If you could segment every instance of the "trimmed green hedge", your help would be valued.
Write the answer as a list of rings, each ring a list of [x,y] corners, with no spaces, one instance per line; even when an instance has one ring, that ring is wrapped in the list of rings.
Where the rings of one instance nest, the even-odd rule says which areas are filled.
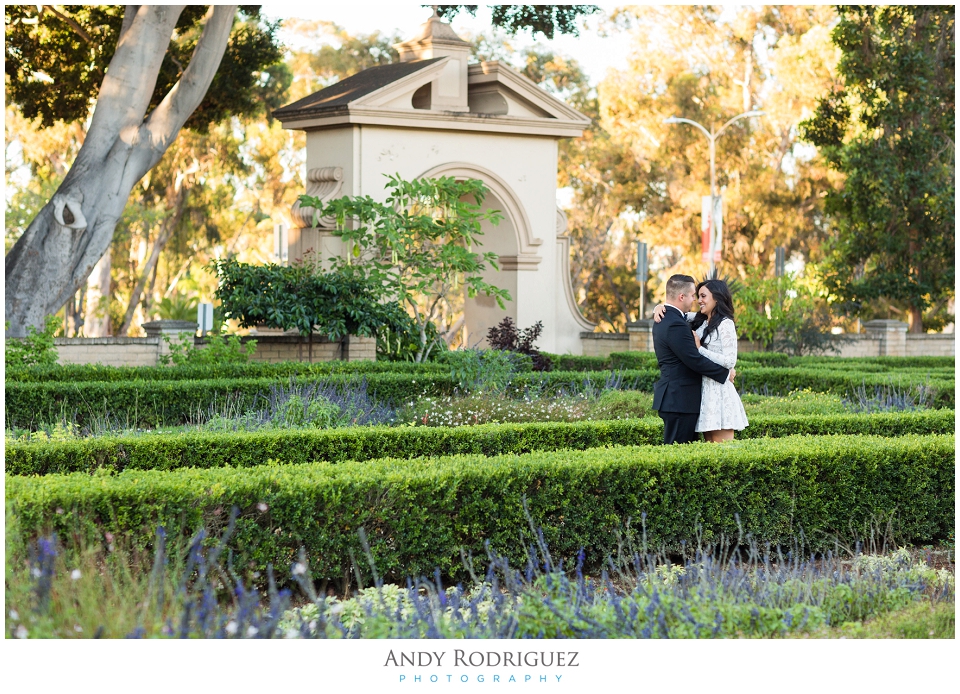
[[[105,382],[234,379],[257,379],[262,378],[283,379],[299,376],[325,376],[331,374],[403,373],[407,374],[449,372],[449,366],[432,363],[419,364],[408,362],[378,362],[364,361],[356,362],[334,361],[314,364],[292,361],[273,363],[252,362],[168,367],[116,367],[97,364],[91,365],[74,364],[6,369],[6,382],[81,382],[100,381]]]
[[[292,361],[276,363],[225,364],[170,367],[115,367],[99,365],[60,365],[7,368],[6,382],[54,382],[192,380],[271,378],[284,379],[293,376],[324,376],[330,374],[363,374],[396,373],[401,374],[446,373],[450,371],[450,365],[432,362],[417,364],[409,362],[352,362],[336,361],[311,364]],[[790,357],[782,353],[744,352],[737,355],[741,366],[824,368],[834,370],[874,373],[899,371],[944,376],[954,373],[955,361],[954,357],[888,357],[866,358],[816,357]],[[555,371],[653,370],[657,368],[656,355],[651,352],[622,352],[603,357],[544,354],[550,359]]]
[[[591,570],[617,550],[617,534],[629,525],[637,543],[643,512],[649,545],[672,548],[699,536],[705,542],[738,537],[737,518],[755,540],[789,545],[801,531],[812,548],[832,548],[834,535],[846,540],[890,519],[899,541],[928,543],[946,538],[954,528],[955,457],[953,436],[872,437],[868,436],[795,437],[739,441],[723,445],[703,444],[616,448],[485,457],[479,455],[356,463],[160,471],[129,470],[116,474],[6,477],[6,499],[26,538],[50,531],[82,541],[101,542],[105,530],[142,546],[148,546],[159,524],[176,540],[204,525],[216,534],[235,505],[241,511],[231,545],[235,565],[263,571],[269,562],[277,568],[290,566],[304,546],[315,578],[340,578],[350,569],[350,552],[362,558],[356,530],[365,528],[378,571],[388,582],[441,570],[444,575],[462,578],[461,548],[485,563],[485,543],[522,566],[526,545],[532,541],[521,502],[527,500],[532,521],[542,528],[554,560],[572,560],[582,547]]]
[[[197,420],[198,416],[212,408],[216,411],[228,407],[241,411],[253,407],[259,394],[267,395],[272,385],[285,383],[274,379],[218,379],[187,381],[147,381],[59,383],[6,383],[5,426],[32,427],[66,418],[82,424],[91,418],[109,415],[126,425],[151,427],[177,425]],[[937,380],[921,375],[850,373],[824,369],[772,368],[745,365],[738,369],[737,386],[743,392],[755,391],[771,394],[783,394],[800,389],[846,395],[859,386],[894,385],[905,388],[925,384],[932,388],[934,407],[954,407],[954,380]],[[343,383],[366,381],[369,393],[382,400],[398,403],[426,396],[453,394],[457,384],[452,375],[441,373],[406,374],[398,373],[370,373],[362,376],[355,374],[329,374],[322,377],[326,382]],[[556,372],[524,373],[513,377],[512,386],[521,390],[527,387],[557,388],[566,385],[603,387],[614,372]],[[624,386],[649,392],[659,377],[659,370],[620,371]],[[287,382],[308,383],[317,380],[318,376],[290,378]]]
[[[116,470],[233,467],[249,467],[271,463],[300,464],[315,462],[362,461],[385,457],[402,459],[457,454],[497,455],[568,449],[579,450],[614,445],[661,444],[663,423],[657,418],[612,421],[497,424],[457,427],[360,427],[325,430],[277,430],[258,432],[198,433],[89,438],[62,442],[7,443],[4,469],[11,475],[39,475],[108,469]],[[737,438],[782,437],[797,434],[824,435],[831,434],[897,436],[909,434],[946,434],[954,432],[954,413],[951,409],[909,413],[771,416],[752,417],[750,424]]]
[[[932,404],[936,407],[954,407],[954,378],[946,379],[931,378],[924,374],[874,373],[835,370],[823,368],[757,368],[745,366],[737,371],[736,383],[740,392],[753,390],[772,395],[784,395],[794,390],[808,389],[814,392],[834,393],[840,395],[848,395],[859,387],[892,386],[903,389],[908,389],[923,385],[931,389]]]
[[[852,357],[810,356],[796,357],[774,352],[739,352],[738,357],[739,366],[745,369],[752,366],[779,367],[823,368],[835,370],[866,372],[891,372],[903,370],[916,370],[933,373],[952,374],[955,368],[955,357]],[[615,352],[606,357],[596,357],[546,354],[556,369],[575,371],[597,371],[615,369],[646,369],[657,368],[657,361],[654,352]]]
[[[30,427],[59,420],[62,416],[82,424],[91,418],[109,415],[126,425],[151,427],[177,425],[193,421],[211,408],[218,411],[227,407],[241,411],[253,407],[259,394],[267,395],[272,385],[313,383],[320,378],[328,383],[358,383],[365,379],[369,393],[379,399],[396,403],[407,402],[428,395],[433,396],[453,394],[458,383],[451,374],[434,372],[419,374],[388,373],[352,374],[335,374],[287,379],[220,379],[185,381],[148,381],[57,383],[7,383],[5,387],[6,401],[5,426]],[[571,384],[582,387],[588,383],[602,389],[612,372],[577,373],[573,372],[519,373],[511,383],[518,390],[530,386],[553,388]],[[649,391],[659,375],[656,371],[629,371],[622,374],[624,385]]]

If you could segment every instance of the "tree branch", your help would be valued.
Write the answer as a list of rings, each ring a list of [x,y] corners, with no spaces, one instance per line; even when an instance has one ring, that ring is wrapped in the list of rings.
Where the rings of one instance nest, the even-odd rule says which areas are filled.
[[[128,27],[122,34],[101,85],[84,147],[78,155],[78,164],[82,158],[87,162],[93,160],[98,167],[121,136],[127,146],[135,145],[136,135],[149,105],[163,59],[167,51],[173,29],[184,6],[132,6],[138,8],[129,21],[125,12],[124,25]]]
[[[125,7],[123,20],[118,38],[118,42],[123,39],[125,34],[132,24],[134,18],[138,13],[140,6],[138,5],[127,5]]]
[[[229,38],[238,6],[218,5],[210,8],[203,31],[188,65],[180,79],[150,115],[142,127],[142,141],[148,143],[152,157],[147,170],[156,163],[176,136],[188,118],[201,103],[218,69]]]
[[[90,36],[75,20],[57,10],[55,6],[47,5],[42,6],[42,10],[49,12],[67,24],[79,36],[88,44],[93,44],[94,40]]]

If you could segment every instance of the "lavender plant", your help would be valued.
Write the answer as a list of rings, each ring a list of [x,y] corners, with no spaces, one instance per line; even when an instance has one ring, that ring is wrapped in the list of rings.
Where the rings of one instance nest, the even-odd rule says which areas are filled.
[[[953,602],[955,580],[951,571],[933,568],[904,549],[878,556],[863,555],[857,547],[852,555],[805,556],[801,539],[785,551],[742,538],[721,545],[692,549],[682,563],[642,546],[639,551],[608,559],[597,577],[585,574],[583,551],[572,570],[554,562],[539,530],[528,547],[526,565],[517,568],[487,546],[487,567],[482,576],[476,573],[474,557],[462,557],[473,579],[470,585],[445,586],[440,574],[408,580],[404,586],[383,584],[377,574],[363,533],[361,537],[375,582],[344,599],[317,594],[303,550],[284,582],[300,588],[300,606],[291,607],[292,590],[279,587],[271,566],[264,577],[240,578],[227,549],[239,512],[234,508],[226,529],[215,544],[201,531],[192,538],[176,577],[169,576],[165,534],[160,529],[145,597],[137,600],[138,618],[128,637],[223,638],[680,638],[781,637],[889,615],[922,601]],[[17,585],[7,582],[8,630],[11,636],[28,637],[38,619],[57,610],[58,583],[73,580],[59,571],[57,538],[36,541],[29,559],[30,593],[16,593]],[[113,629],[106,623],[92,633],[99,635]],[[28,603],[17,603],[16,594]]]
[[[932,393],[930,388],[925,385],[899,388],[895,383],[884,385],[877,385],[869,389],[865,384],[854,388],[848,397],[843,399],[843,403],[847,410],[857,413],[865,413],[899,411],[914,411],[926,409],[932,406]]]

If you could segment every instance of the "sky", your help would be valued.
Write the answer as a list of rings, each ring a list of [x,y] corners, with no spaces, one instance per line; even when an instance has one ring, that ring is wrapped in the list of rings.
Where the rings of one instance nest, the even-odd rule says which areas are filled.
[[[387,35],[397,30],[404,37],[412,37],[423,22],[431,16],[432,10],[417,3],[408,1],[387,3],[376,2],[305,3],[285,1],[263,3],[261,12],[269,18],[323,20],[333,21],[351,33],[371,33],[378,30]],[[559,36],[549,41],[541,35],[535,41],[527,31],[509,39],[516,49],[522,48],[535,43],[561,54],[574,58],[579,62],[594,86],[602,79],[609,67],[624,67],[629,51],[629,33],[612,28],[606,20],[606,11],[585,19],[587,26],[578,36]],[[491,14],[489,6],[481,5],[475,18],[462,11],[450,23],[458,34],[478,34],[491,29]],[[617,5],[597,3],[603,10],[610,11]],[[610,28],[603,36],[599,30],[604,27]]]

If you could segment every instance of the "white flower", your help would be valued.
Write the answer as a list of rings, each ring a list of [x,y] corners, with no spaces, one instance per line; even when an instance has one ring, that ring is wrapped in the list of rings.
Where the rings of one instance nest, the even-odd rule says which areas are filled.
[[[236,621],[231,620],[231,621],[227,623],[225,627],[225,631],[230,635],[235,635],[238,629],[238,625]]]
[[[303,563],[297,562],[293,567],[292,571],[293,575],[303,575],[306,571],[306,567]]]
[[[299,632],[294,629],[287,629],[283,637],[289,639],[299,638]]]
[[[31,575],[36,578],[39,578],[42,574],[41,570],[37,567],[33,567],[31,571]]]
[[[77,633],[81,633],[83,632],[83,628],[78,624],[75,624],[74,629]]]
[[[248,627],[246,634],[248,638],[251,638],[255,636],[258,632],[258,628],[252,625]]]
[[[258,503],[257,507],[259,511],[264,512],[268,510],[268,505],[265,503],[262,502]]]
[[[74,569],[71,573],[71,579],[75,581],[81,578],[82,575],[80,570],[78,569]]]
[[[15,636],[20,639],[26,639],[28,636],[28,631],[26,627],[21,624],[16,628]]]
[[[12,609],[9,612],[9,616],[11,620],[17,620],[19,619],[19,615],[17,611]]]

